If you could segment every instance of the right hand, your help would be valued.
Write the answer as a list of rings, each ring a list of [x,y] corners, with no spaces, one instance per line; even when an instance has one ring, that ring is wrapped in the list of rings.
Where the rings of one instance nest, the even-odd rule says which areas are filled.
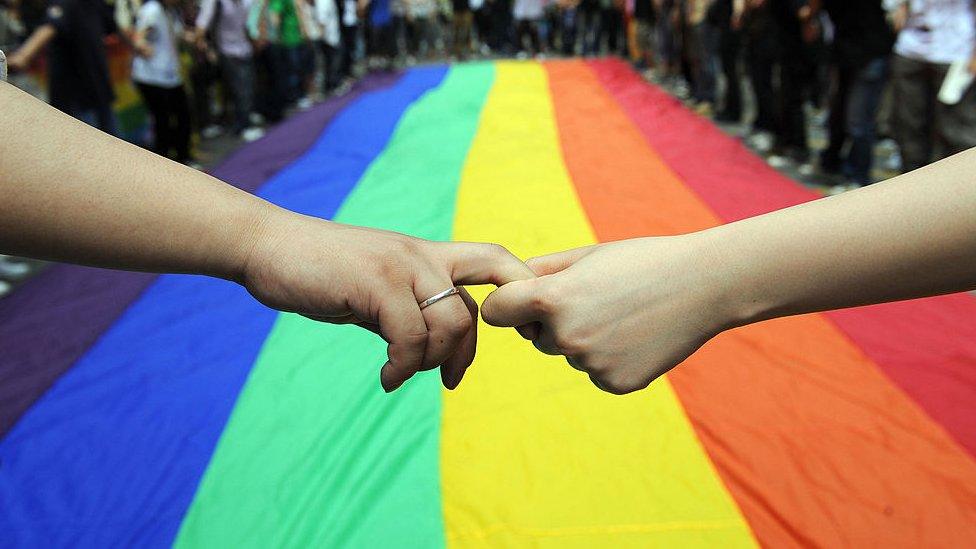
[[[340,324],[356,324],[381,336],[388,344],[388,359],[380,371],[381,384],[388,393],[396,389],[417,372],[440,366],[443,383],[449,389],[456,388],[475,355],[478,306],[465,290],[421,310],[418,303],[444,290],[463,284],[502,284],[535,276],[524,263],[500,246],[491,244],[428,241],[388,231],[344,225],[275,209],[259,224],[252,237],[241,243],[246,252],[239,272],[230,275],[241,282],[257,300],[275,309],[298,313],[318,321]]]

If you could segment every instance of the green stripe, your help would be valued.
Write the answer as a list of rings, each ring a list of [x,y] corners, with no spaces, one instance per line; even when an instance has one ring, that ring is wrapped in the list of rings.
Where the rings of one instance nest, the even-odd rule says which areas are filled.
[[[439,453],[441,398],[437,371],[422,373],[391,396],[383,393],[378,383],[378,370],[385,357],[385,343],[359,328],[323,325],[292,314],[281,314],[269,336],[237,404],[175,543],[179,547],[428,547],[445,545],[440,492]],[[439,88],[427,94],[407,110],[385,152],[371,166],[337,214],[337,221],[400,231],[430,239],[447,240],[451,237],[457,190],[464,161],[478,125],[479,116],[495,73],[490,63],[454,67]]]

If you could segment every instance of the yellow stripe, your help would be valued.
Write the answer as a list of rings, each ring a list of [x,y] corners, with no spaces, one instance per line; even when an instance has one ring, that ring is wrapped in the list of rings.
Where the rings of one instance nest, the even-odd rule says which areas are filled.
[[[441,460],[443,501],[448,543],[456,547],[483,546],[635,547],[662,546],[754,546],[750,530],[710,464],[668,382],[661,380],[649,390],[622,397],[602,393],[561,359],[542,355],[512,331],[482,326],[479,356],[458,392],[444,392]],[[596,242],[563,163],[545,72],[537,63],[499,63],[495,85],[489,96],[461,179],[454,239],[500,242],[522,258]]]

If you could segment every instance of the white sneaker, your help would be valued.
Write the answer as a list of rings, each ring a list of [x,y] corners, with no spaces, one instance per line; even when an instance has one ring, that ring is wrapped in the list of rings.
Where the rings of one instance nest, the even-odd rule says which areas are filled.
[[[314,104],[311,98],[307,97],[303,97],[297,101],[297,108],[304,111],[310,109]]]
[[[12,289],[12,285],[10,283],[0,280],[0,298],[4,297],[10,293]]]
[[[243,131],[240,135],[242,140],[249,143],[257,140],[264,136],[265,132],[262,128],[258,127],[249,127]]]
[[[770,155],[767,159],[768,164],[772,167],[778,169],[782,169],[792,164],[791,160],[785,156],[777,155]]]
[[[201,136],[206,139],[212,139],[217,137],[223,134],[223,130],[220,126],[216,125],[211,125],[204,128],[201,132]]]
[[[747,138],[747,143],[760,152],[764,153],[770,151],[773,145],[773,138],[768,132],[757,132]]]
[[[22,278],[30,273],[31,269],[29,265],[25,263],[11,261],[5,257],[0,258],[0,277],[12,280],[16,280]]]

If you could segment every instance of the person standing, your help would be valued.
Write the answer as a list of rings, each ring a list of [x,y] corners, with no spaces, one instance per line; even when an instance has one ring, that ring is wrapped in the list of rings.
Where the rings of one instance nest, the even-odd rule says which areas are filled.
[[[829,145],[821,156],[821,169],[829,173],[841,173],[854,185],[861,186],[871,182],[870,175],[873,160],[878,110],[888,71],[888,60],[895,37],[889,26],[880,0],[825,0],[823,6],[835,28],[831,56],[835,79],[835,84],[830,104],[829,126]]]
[[[452,0],[453,18],[453,54],[460,60],[466,58],[470,53],[472,38],[473,16],[472,8],[469,0]]]
[[[207,41],[209,34],[219,56],[220,74],[226,94],[233,104],[234,114],[232,130],[246,141],[252,141],[264,134],[262,129],[251,125],[250,119],[255,110],[255,87],[254,50],[247,33],[247,20],[254,0],[203,0],[195,22],[197,48],[204,49],[208,47]]]
[[[341,55],[341,43],[340,18],[336,0],[314,0],[314,19],[321,29],[321,40],[318,45],[321,51],[323,66],[323,87],[326,94],[333,92],[339,86]]]
[[[717,31],[717,39],[715,45],[718,50],[715,54],[719,59],[721,70],[725,80],[724,96],[721,102],[721,109],[716,116],[716,120],[723,122],[736,123],[740,121],[742,108],[741,87],[739,76],[739,58],[741,46],[740,37],[740,32],[734,18],[733,0],[714,0],[706,17]]]
[[[895,44],[892,64],[893,80],[893,97],[895,104],[894,122],[896,137],[901,153],[904,171],[911,171],[937,159],[956,153],[976,145],[976,92],[972,85],[955,104],[946,104],[936,98],[952,63],[967,63],[969,73],[976,73],[976,13],[972,0],[907,0],[897,7],[894,16],[896,27],[902,27]]]
[[[148,0],[138,10],[134,32],[134,39],[138,55],[134,58],[132,66],[132,77],[149,112],[153,123],[154,135],[152,150],[161,156],[168,157],[184,164],[191,164],[190,145],[190,117],[189,106],[180,69],[178,49],[179,40],[183,35],[183,26],[174,9],[178,0]]]
[[[42,22],[20,48],[12,53],[7,60],[10,70],[25,71],[40,51],[47,47],[49,101],[52,106],[113,136],[118,133],[116,117],[111,107],[115,97],[111,84],[104,41],[105,35],[116,32],[112,10],[101,0],[50,0]]]
[[[305,39],[300,19],[301,13],[298,3],[302,0],[268,0],[268,13],[273,23],[277,28],[277,42],[274,46],[277,52],[275,58],[280,67],[277,72],[284,80],[278,84],[282,87],[283,94],[288,104],[294,103],[302,96],[301,79],[301,51]]]

